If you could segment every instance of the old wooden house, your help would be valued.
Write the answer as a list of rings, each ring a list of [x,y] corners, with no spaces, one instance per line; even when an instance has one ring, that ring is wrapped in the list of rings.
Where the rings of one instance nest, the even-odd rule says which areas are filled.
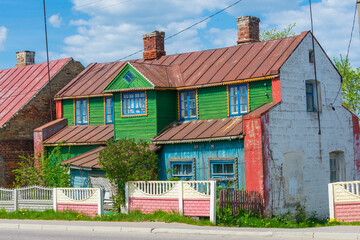
[[[97,156],[107,139],[134,138],[152,140],[152,149],[158,153],[160,160],[159,179],[175,177],[185,180],[217,179],[220,185],[259,191],[265,200],[267,210],[279,213],[294,209],[298,203],[305,206],[308,212],[317,211],[321,216],[328,212],[327,183],[334,181],[358,179],[360,166],[359,125],[357,117],[343,107],[341,97],[336,97],[341,85],[341,76],[311,33],[307,31],[296,36],[259,43],[259,19],[249,16],[238,18],[238,37],[236,46],[170,55],[165,54],[164,33],[156,31],[143,35],[144,51],[142,59],[122,62],[92,63],[55,96],[58,119],[36,130],[36,147],[49,149],[64,139],[64,146],[70,146],[71,157],[64,163],[71,164],[74,186],[87,186],[90,178],[100,174]],[[315,80],[314,68],[315,60],[317,75]]]

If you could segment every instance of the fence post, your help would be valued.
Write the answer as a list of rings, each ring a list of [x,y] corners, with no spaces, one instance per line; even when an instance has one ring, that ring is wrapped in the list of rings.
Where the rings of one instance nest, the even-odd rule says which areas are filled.
[[[216,224],[216,181],[211,181],[210,186],[210,220],[215,226]]]
[[[129,182],[126,182],[125,187],[125,213],[128,214],[129,214]]]
[[[331,183],[329,183],[328,186],[329,203],[329,211],[330,219],[335,218],[334,209],[334,199],[333,188],[333,184]]]
[[[57,188],[53,188],[53,209],[56,213],[57,209]]]
[[[98,189],[98,195],[99,193],[98,198],[98,215],[101,216],[103,215],[103,203],[104,205],[103,199],[104,201],[103,194],[103,189],[99,188]]]
[[[178,181],[179,198],[179,214],[182,216],[184,214],[183,207],[183,181]]]
[[[18,190],[16,189],[13,190],[14,204],[14,211],[18,211],[19,210],[18,205]]]

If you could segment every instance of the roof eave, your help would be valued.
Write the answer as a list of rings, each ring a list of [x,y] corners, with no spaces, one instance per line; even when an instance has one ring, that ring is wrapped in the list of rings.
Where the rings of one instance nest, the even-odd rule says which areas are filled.
[[[224,141],[228,140],[229,141],[237,139],[241,139],[245,137],[244,136],[243,134],[235,136],[230,136],[211,138],[192,139],[179,140],[161,141],[157,141],[155,140],[151,141],[155,144],[163,145],[166,144],[171,144],[184,143],[188,143],[205,142],[220,141]]]

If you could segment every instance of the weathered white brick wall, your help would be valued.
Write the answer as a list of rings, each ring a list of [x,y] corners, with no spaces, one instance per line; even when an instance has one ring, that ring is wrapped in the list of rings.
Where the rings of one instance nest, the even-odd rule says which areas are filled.
[[[314,80],[314,71],[313,64],[309,62],[309,52],[312,48],[311,34],[308,34],[291,56],[282,67],[280,71],[281,90],[282,102],[269,111],[269,123],[270,133],[269,138],[271,153],[271,195],[274,214],[284,213],[295,210],[297,203],[305,206],[307,213],[317,212],[321,216],[329,215],[327,185],[330,181],[330,172],[329,153],[333,151],[341,151],[345,152],[346,170],[346,180],[354,180],[355,169],[354,162],[352,119],[350,113],[341,106],[342,98],[340,93],[334,104],[335,111],[329,107],[339,90],[340,86],[340,77],[327,57],[315,41],[315,49],[317,72],[317,78],[321,85],[321,98],[322,110],[320,114],[321,135],[318,134],[318,127],[317,112],[306,112],[306,101],[305,80]]]

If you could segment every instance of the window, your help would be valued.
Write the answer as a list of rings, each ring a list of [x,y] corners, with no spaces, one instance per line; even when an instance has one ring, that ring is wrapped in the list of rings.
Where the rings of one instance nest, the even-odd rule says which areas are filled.
[[[215,179],[219,181],[221,186],[224,187],[235,187],[237,174],[236,173],[236,160],[228,160],[214,159],[209,161],[210,169],[210,179]]]
[[[172,172],[171,177],[177,177],[181,179],[182,180],[193,180],[193,161],[172,161],[171,160],[170,165]]]
[[[321,100],[320,89],[320,85],[317,81],[317,83],[313,80],[308,80],[305,82],[306,94],[306,108],[308,112],[312,112],[321,111]],[[320,94],[318,95],[317,96],[317,91]],[[317,101],[319,101],[320,104],[319,105]]]
[[[106,97],[105,100],[105,116],[106,124],[112,124],[113,122],[113,101],[112,97]]]
[[[315,111],[314,102],[314,87],[312,83],[306,83],[306,97],[307,111],[309,112],[313,112]]]
[[[75,119],[76,125],[88,125],[88,99],[78,99],[80,100],[75,100]]]
[[[189,91],[184,91],[180,92],[180,117],[181,120],[186,120],[197,119],[197,115],[196,98],[196,90],[193,90]]]
[[[129,73],[128,71],[124,77],[123,77],[126,82],[129,83],[133,80],[135,76],[129,71]]]
[[[232,116],[238,116],[244,114],[248,112],[248,100],[247,85],[240,85],[236,86],[230,86],[229,89],[229,115]]]
[[[343,152],[332,152],[329,154],[330,168],[330,182],[334,182],[345,181],[346,172],[345,171],[345,165],[344,156]]]
[[[146,95],[145,91],[140,92],[123,93],[122,96],[122,114],[125,115],[145,115],[146,113]]]

